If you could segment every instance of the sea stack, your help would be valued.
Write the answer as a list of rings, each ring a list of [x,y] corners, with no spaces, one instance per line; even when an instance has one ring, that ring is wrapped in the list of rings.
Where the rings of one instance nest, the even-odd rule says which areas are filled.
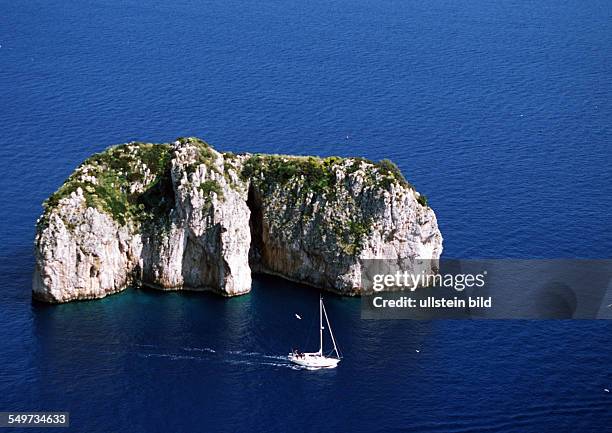
[[[386,160],[376,163],[361,158],[313,157],[219,152],[198,138],[182,138],[170,144],[130,143],[112,147],[87,159],[44,204],[44,211],[37,224],[35,244],[36,264],[33,280],[33,296],[39,300],[55,303],[98,298],[138,285],[164,290],[210,290],[225,296],[234,296],[250,292],[252,272],[266,273],[347,295],[361,294],[361,268],[364,260],[378,258],[427,264],[427,271],[434,272],[442,250],[442,239],[434,213],[425,199],[407,182],[394,164]]]

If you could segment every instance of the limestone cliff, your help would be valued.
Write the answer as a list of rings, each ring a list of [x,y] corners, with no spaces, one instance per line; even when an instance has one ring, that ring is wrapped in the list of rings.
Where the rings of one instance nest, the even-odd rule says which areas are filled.
[[[36,246],[36,268],[33,280],[33,296],[50,303],[99,298],[137,284],[167,290],[211,290],[226,296],[242,294],[251,290],[251,271],[268,273],[344,294],[360,294],[362,260],[370,258],[381,258],[414,261],[440,258],[442,241],[434,213],[425,201],[403,177],[395,165],[387,161],[375,163],[359,158],[326,158],[220,153],[199,139],[187,138],[168,144],[131,143],[111,148],[86,160],[44,204],[44,212],[37,223]]]

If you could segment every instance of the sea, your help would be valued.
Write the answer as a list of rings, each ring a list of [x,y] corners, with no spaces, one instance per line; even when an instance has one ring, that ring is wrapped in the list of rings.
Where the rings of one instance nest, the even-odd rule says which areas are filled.
[[[113,144],[134,141],[168,142],[180,136],[199,136],[220,150],[315,155],[357,156],[393,160],[435,209],[444,239],[444,258],[612,258],[612,3],[608,0],[310,0],[61,0],[0,0],[0,411],[70,411],[70,426],[66,432],[603,432],[612,429],[612,324],[604,320],[429,320],[362,320],[359,299],[323,294],[343,358],[337,370],[309,371],[297,369],[285,360],[290,348],[317,349],[317,290],[267,276],[255,276],[252,293],[231,300],[204,293],[167,293],[133,288],[101,300],[53,306],[31,302],[34,227],[43,202],[86,157]]]

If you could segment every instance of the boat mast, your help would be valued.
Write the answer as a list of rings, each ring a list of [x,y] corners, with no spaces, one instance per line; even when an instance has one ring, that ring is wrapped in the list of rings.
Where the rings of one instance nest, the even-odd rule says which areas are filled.
[[[321,299],[321,303],[323,311],[330,334],[334,346],[334,350],[338,359],[340,359],[340,357],[332,330],[329,320],[329,319],[324,306]]]
[[[319,355],[322,355],[323,351],[323,309],[322,296],[320,295],[320,344]]]

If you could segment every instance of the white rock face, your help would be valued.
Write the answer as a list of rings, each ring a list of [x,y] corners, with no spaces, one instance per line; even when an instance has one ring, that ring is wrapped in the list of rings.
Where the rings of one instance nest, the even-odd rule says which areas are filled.
[[[39,299],[50,302],[65,302],[73,300],[99,298],[122,290],[134,281],[134,273],[138,268],[142,246],[140,235],[131,234],[127,227],[118,226],[109,216],[93,208],[86,207],[81,188],[61,201],[58,210],[50,215],[49,226],[37,234],[36,265],[33,281],[33,295]]]
[[[50,200],[37,228],[36,243],[36,268],[33,280],[33,296],[43,301],[56,302],[100,298],[138,284],[165,290],[211,290],[227,297],[247,293],[251,286],[251,270],[279,275],[285,278],[346,294],[360,294],[362,260],[374,258],[409,260],[431,273],[442,251],[442,239],[433,210],[418,202],[419,194],[404,181],[382,166],[358,159],[327,159],[221,154],[197,139],[182,139],[171,145],[130,144],[113,148],[84,162]]]

